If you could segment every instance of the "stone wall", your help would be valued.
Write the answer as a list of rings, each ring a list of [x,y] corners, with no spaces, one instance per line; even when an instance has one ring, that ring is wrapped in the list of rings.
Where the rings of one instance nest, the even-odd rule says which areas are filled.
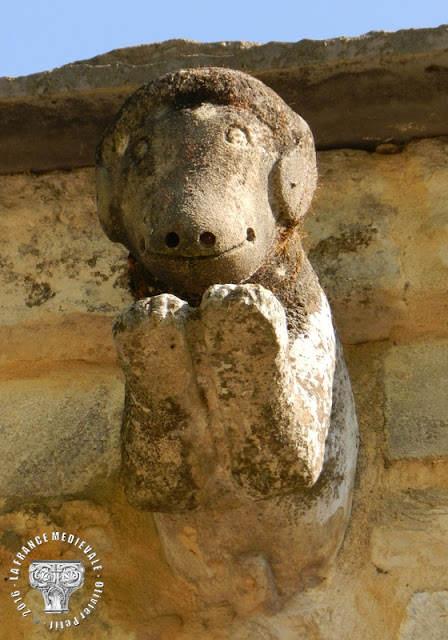
[[[448,276],[448,138],[441,136],[393,142],[380,137],[376,152],[358,145],[319,151],[319,190],[303,231],[305,247],[331,302],[335,323],[342,339],[357,405],[361,443],[352,516],[343,546],[327,580],[297,596],[277,615],[235,620],[229,606],[202,609],[192,588],[174,579],[162,554],[152,515],[134,510],[124,499],[119,476],[121,414],[123,403],[123,380],[110,335],[113,316],[130,303],[125,249],[108,241],[97,222],[92,166],[36,173],[16,172],[0,176],[1,263],[0,378],[1,411],[0,494],[1,639],[45,639],[49,630],[17,611],[10,593],[17,587],[7,579],[22,545],[45,532],[64,531],[89,542],[101,558],[104,593],[95,611],[77,627],[52,632],[54,637],[130,640],[212,639],[405,640],[448,638]],[[28,607],[41,607],[42,597],[21,575],[22,596]],[[45,558],[71,557],[66,545],[49,541]],[[85,597],[79,590],[70,597],[70,610],[80,608]]]

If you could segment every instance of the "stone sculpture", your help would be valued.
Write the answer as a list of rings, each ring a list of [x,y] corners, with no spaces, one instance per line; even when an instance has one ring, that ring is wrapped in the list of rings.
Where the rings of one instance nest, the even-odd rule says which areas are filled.
[[[349,516],[357,450],[357,425],[350,384],[340,348],[332,324],[328,302],[301,247],[297,224],[310,205],[316,182],[315,146],[308,125],[265,85],[244,73],[212,67],[166,74],[138,90],[124,105],[98,145],[96,174],[99,218],[110,240],[124,244],[132,256],[134,280],[144,283],[144,296],[117,318],[114,325],[115,342],[127,382],[123,428],[123,476],[127,499],[136,507],[153,511],[168,561],[175,573],[195,585],[203,601],[211,606],[225,601],[232,610],[244,615],[276,609],[288,596],[323,579],[340,546]]]

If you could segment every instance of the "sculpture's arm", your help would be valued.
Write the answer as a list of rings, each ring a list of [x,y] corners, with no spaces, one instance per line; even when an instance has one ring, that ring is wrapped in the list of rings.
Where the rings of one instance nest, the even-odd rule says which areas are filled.
[[[123,460],[125,489],[129,501],[136,506],[154,511],[182,510],[196,507],[199,499],[199,489],[203,484],[204,470],[210,468],[213,449],[207,424],[207,418],[202,401],[199,397],[187,336],[190,320],[194,310],[175,296],[164,294],[139,301],[116,318],[114,325],[114,335],[116,347],[126,378],[126,395],[122,434]]]
[[[322,468],[325,444],[330,418],[333,375],[335,363],[335,338],[328,304],[323,293],[320,308],[310,315],[304,332],[298,336],[288,336],[284,308],[273,294],[259,285],[216,285],[206,292],[200,309],[211,380],[207,393],[209,406],[216,406],[216,415],[212,421],[212,429],[223,429],[232,475],[250,496],[257,498],[291,493],[302,487],[314,485]]]

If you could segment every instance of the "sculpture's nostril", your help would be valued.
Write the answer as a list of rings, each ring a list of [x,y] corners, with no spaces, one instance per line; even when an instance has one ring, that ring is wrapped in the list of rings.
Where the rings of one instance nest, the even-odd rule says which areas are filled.
[[[165,237],[165,243],[168,248],[174,248],[178,246],[180,241],[180,239],[177,233],[175,232],[169,232]]]
[[[204,232],[199,236],[200,243],[206,246],[212,246],[216,243],[216,238],[214,234],[210,232]]]
[[[255,240],[255,232],[253,228],[247,228],[246,233],[246,235],[247,241],[252,242],[256,241]]]

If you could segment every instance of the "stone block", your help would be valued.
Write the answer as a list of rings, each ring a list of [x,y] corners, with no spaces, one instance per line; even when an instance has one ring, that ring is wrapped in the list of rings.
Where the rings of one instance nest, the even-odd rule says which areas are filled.
[[[15,374],[21,376],[18,372],[20,368],[33,366],[40,361],[60,361],[107,362],[114,362],[117,358],[112,338],[112,317],[98,313],[77,313],[53,314],[46,315],[13,325],[0,325],[0,365],[10,372],[13,366]]]
[[[390,500],[383,510],[381,523],[374,529],[371,542],[372,562],[380,570],[386,572],[393,572],[399,569],[414,570],[424,573],[432,569],[448,571],[448,489],[432,489],[414,492]]]
[[[407,608],[406,617],[403,621],[400,630],[399,640],[441,640],[448,637],[448,591],[439,591],[437,592],[416,592],[413,596]]]
[[[119,468],[120,460],[120,430],[124,390],[120,372],[112,368],[86,367],[75,367],[70,370],[66,367],[47,376],[4,381],[0,382],[0,400],[2,408],[0,423],[0,493],[3,497],[14,496],[57,496],[80,493],[96,477],[104,478]]]
[[[448,455],[448,341],[438,341],[432,343],[396,346],[389,353],[384,362],[385,406],[385,416],[387,436],[387,452],[392,459],[419,458],[434,456]]]
[[[113,245],[106,239],[98,221],[96,213],[92,170],[81,170],[74,172],[57,172],[46,175],[22,175],[2,177],[0,183],[0,214],[2,221],[0,240],[1,265],[0,274],[0,288],[2,299],[0,314],[0,325],[12,325],[42,317],[80,312],[92,314],[114,314],[132,302],[128,289],[126,260],[127,252],[119,245]]]
[[[313,206],[313,214],[305,220],[305,243],[309,258],[329,298],[337,326],[343,341],[353,343],[392,338],[405,333],[413,336],[434,335],[447,337],[448,291],[448,220],[445,195],[448,176],[448,143],[445,139],[424,140],[410,144],[399,153],[389,155],[344,149],[321,152],[318,156],[320,184]]]

